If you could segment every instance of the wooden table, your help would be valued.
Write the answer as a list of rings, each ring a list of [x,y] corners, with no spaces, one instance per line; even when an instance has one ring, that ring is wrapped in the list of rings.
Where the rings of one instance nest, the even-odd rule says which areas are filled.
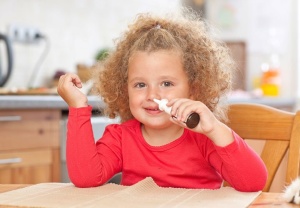
[[[263,192],[253,201],[249,207],[250,208],[266,208],[271,207],[282,208],[288,208],[297,207],[299,208],[299,205],[297,205],[285,202],[283,200],[281,197],[281,193],[275,193]],[[29,186],[31,186],[28,184],[0,184],[0,193],[1,193],[22,188]],[[0,208],[2,207],[0,204]]]

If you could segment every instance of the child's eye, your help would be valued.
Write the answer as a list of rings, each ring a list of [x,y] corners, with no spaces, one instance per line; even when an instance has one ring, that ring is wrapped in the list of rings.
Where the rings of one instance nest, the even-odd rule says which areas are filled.
[[[133,86],[137,88],[142,88],[146,86],[145,83],[137,83]]]
[[[166,81],[162,83],[162,86],[166,87],[173,86],[173,84],[171,82],[167,81]]]

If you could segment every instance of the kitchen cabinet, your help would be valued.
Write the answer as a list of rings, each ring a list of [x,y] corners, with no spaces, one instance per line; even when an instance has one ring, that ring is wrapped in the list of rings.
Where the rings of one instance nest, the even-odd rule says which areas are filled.
[[[60,182],[60,131],[61,109],[19,109],[17,110],[7,109],[5,110],[0,110],[0,183],[24,183],[31,184],[45,182]]]

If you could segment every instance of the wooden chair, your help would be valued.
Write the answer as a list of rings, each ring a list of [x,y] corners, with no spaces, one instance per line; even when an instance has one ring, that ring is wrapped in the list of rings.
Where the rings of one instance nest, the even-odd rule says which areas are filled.
[[[292,113],[276,109],[275,108],[259,104],[248,104],[231,104],[228,113],[229,121],[227,125],[240,135],[243,139],[264,140],[266,141],[261,154],[261,157],[267,167],[268,173],[268,179],[263,191],[268,192],[273,181],[276,172],[287,151],[288,155],[287,168],[285,180],[285,185],[288,185],[299,176],[300,146],[300,109],[297,113]]]

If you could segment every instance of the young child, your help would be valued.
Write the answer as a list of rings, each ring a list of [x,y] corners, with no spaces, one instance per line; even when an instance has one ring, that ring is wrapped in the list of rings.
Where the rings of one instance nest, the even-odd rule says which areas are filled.
[[[60,77],[58,88],[58,93],[65,100],[69,107],[69,113],[67,139],[67,163],[70,179],[77,187],[91,187],[103,185],[116,174],[122,172],[121,185],[132,185],[148,177],[152,177],[159,186],[168,187],[217,189],[221,187],[224,179],[238,191],[257,191],[263,189],[267,176],[267,171],[260,157],[232,130],[220,121],[226,121],[226,106],[223,99],[231,88],[231,72],[234,66],[227,49],[222,43],[215,40],[209,32],[206,24],[195,15],[172,15],[161,17],[149,14],[140,14],[134,22],[117,42],[115,51],[110,54],[103,64],[99,65],[100,69],[97,75],[97,90],[106,104],[105,113],[112,118],[119,116],[122,123],[108,125],[103,135],[95,144],[90,120],[92,107],[88,105],[87,97],[77,89],[83,87],[78,75],[69,73]],[[189,129],[184,122],[191,112],[199,113],[200,117],[200,122],[194,129]],[[158,104],[153,99],[166,99],[170,101],[166,105],[172,108],[171,115],[159,110]]]

